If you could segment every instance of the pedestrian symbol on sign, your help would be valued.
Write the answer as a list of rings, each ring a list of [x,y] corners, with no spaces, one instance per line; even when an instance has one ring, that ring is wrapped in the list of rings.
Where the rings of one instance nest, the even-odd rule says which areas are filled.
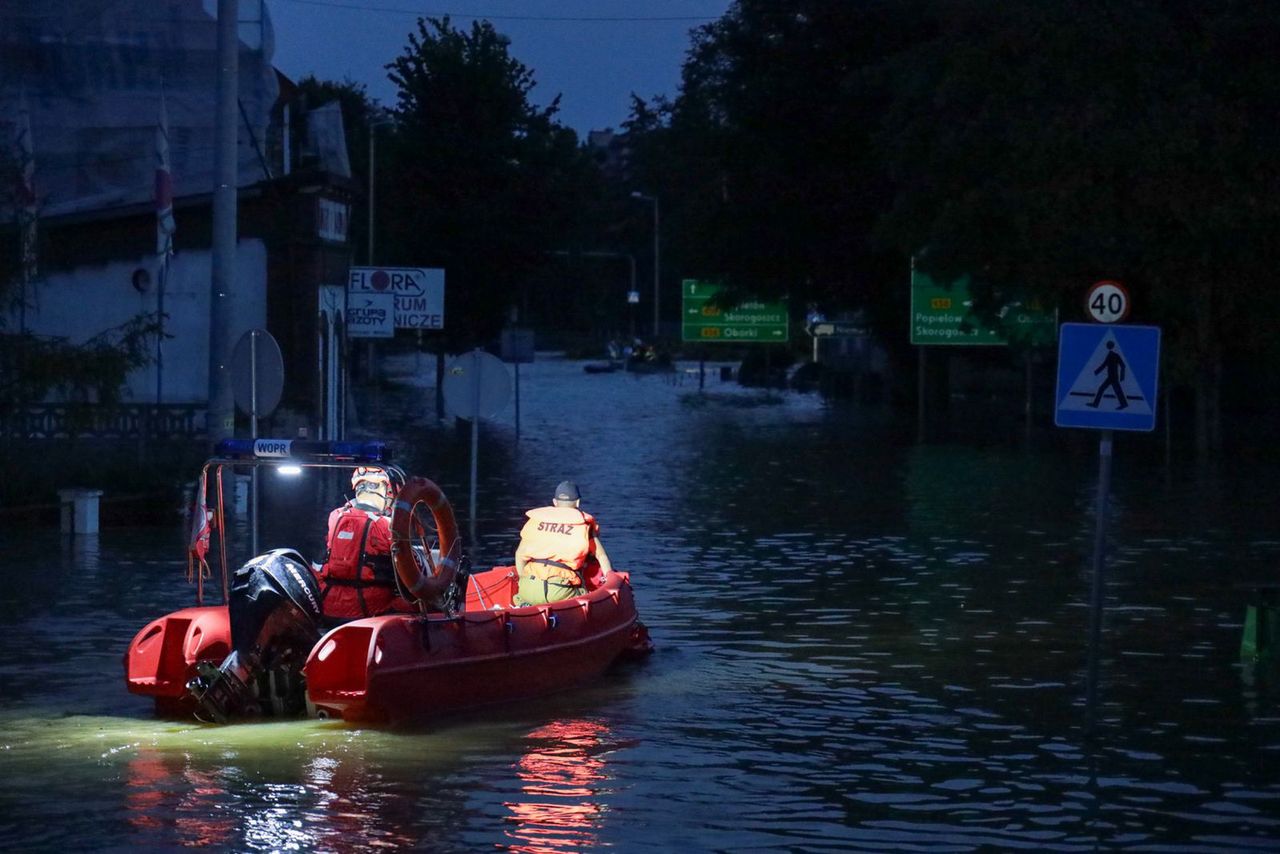
[[[1125,378],[1125,364],[1123,359],[1115,350],[1115,341],[1106,341],[1106,347],[1108,351],[1101,364],[1094,371],[1095,375],[1105,370],[1107,374],[1105,381],[1099,386],[1092,401],[1085,405],[1094,408],[1098,407],[1108,387],[1113,388],[1118,410],[1126,409],[1128,405],[1122,386],[1122,382]]]
[[[1113,334],[1109,332],[1101,340],[1059,407],[1066,410],[1080,410],[1086,408],[1118,411],[1133,408],[1133,414],[1149,414],[1151,410],[1147,402],[1146,396],[1127,367],[1126,359]]]

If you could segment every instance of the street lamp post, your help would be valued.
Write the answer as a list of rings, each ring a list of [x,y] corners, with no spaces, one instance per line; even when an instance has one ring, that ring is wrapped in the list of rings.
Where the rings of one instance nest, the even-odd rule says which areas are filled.
[[[369,152],[368,185],[368,234],[366,263],[370,266],[374,264],[375,209],[375,162],[376,128],[394,124],[390,118],[372,118],[369,122]]]
[[[368,234],[366,264],[373,267],[374,259],[375,227],[375,166],[376,129],[393,124],[391,119],[384,117],[371,117],[368,123],[369,141],[368,186]],[[374,338],[367,341],[367,376],[370,381],[377,379]]]
[[[659,335],[660,297],[659,285],[660,279],[660,219],[659,202],[657,197],[635,191],[630,194],[632,198],[651,202],[653,207],[653,245],[654,267],[653,275],[654,281],[653,308],[653,335],[656,342]]]
[[[629,281],[630,285],[628,293],[628,309],[630,324],[630,337],[634,343],[635,335],[635,307],[632,300],[638,301],[638,293],[636,289],[636,265],[634,255],[628,254],[627,257],[629,261],[630,277]]]

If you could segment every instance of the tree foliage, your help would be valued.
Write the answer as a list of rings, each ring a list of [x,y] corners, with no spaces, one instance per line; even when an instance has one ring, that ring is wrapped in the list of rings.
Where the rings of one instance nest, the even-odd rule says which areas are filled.
[[[44,402],[51,394],[62,400],[110,405],[119,403],[121,389],[129,373],[151,363],[159,327],[154,315],[142,314],[118,327],[106,330],[78,345],[59,337],[39,336],[27,332],[0,334],[0,406],[6,413],[16,413],[24,406]]]
[[[31,331],[10,329],[10,320],[19,314],[22,299],[27,297],[21,284],[22,270],[21,237],[17,213],[19,205],[17,189],[20,179],[18,162],[8,151],[0,150],[0,331],[0,413],[13,414],[25,406],[41,403],[52,396],[62,400],[110,404],[119,403],[121,390],[129,373],[150,364],[161,326],[155,313],[144,313],[115,328],[105,330],[81,344],[74,344],[64,338],[34,335]]]
[[[868,308],[886,317],[904,312],[888,284],[905,282],[906,261],[872,242],[873,225],[889,194],[884,171],[873,146],[874,122],[883,107],[883,94],[868,72],[914,38],[915,3],[741,0],[720,20],[697,30],[675,101],[634,106],[632,130],[640,137],[634,145],[644,174],[659,188],[672,225],[664,231],[671,244],[670,259],[690,274],[722,279],[741,294],[768,297],[789,294],[796,305],[812,300],[831,308]]]
[[[663,182],[664,203],[681,219],[673,251],[691,272],[724,275],[756,294],[786,292],[835,307],[869,308],[888,344],[903,343],[908,258],[942,281],[968,273],[985,310],[997,309],[991,294],[1021,290],[1062,308],[1064,320],[1080,318],[1083,289],[1099,278],[1119,278],[1130,286],[1138,310],[1133,319],[1162,325],[1173,375],[1198,390],[1202,441],[1216,441],[1216,392],[1226,359],[1275,346],[1263,300],[1275,260],[1280,208],[1274,152],[1280,139],[1280,66],[1273,47],[1280,35],[1280,7],[1241,0],[1057,0],[1013,5],[982,0],[793,0],[738,0],[723,19],[697,31],[677,99],[634,110],[639,170]]]
[[[1269,237],[1280,223],[1274,155],[1280,127],[1273,104],[1280,93],[1280,73],[1271,48],[1280,17],[1270,6],[1229,1],[1156,3],[1061,0],[1008,7],[979,2],[937,5],[932,38],[895,59],[889,69],[895,84],[892,108],[881,125],[880,149],[894,179],[894,204],[879,223],[879,233],[901,251],[927,248],[926,264],[949,275],[970,270],[981,283],[1027,286],[1064,309],[1064,320],[1080,317],[1079,298],[1087,285],[1100,278],[1121,278],[1133,292],[1137,319],[1162,325],[1174,378],[1193,383],[1199,397],[1201,440],[1217,444],[1216,391],[1228,341],[1265,346],[1258,324],[1263,279],[1275,265],[1275,250]]]
[[[476,21],[467,32],[454,27],[448,19],[420,19],[402,54],[388,66],[390,79],[398,86],[393,166],[381,232],[387,235],[385,262],[444,267],[447,271],[447,335],[455,345],[484,341],[497,330],[528,279],[549,261],[548,251],[560,247],[577,226],[594,172],[572,131],[555,122],[559,97],[543,108],[530,103],[534,72],[508,54],[509,41],[485,21]]]

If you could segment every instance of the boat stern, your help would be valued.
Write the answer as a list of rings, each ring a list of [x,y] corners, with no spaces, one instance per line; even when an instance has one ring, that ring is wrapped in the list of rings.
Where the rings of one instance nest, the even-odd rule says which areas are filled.
[[[196,663],[205,660],[220,662],[230,651],[230,624],[227,606],[202,606],[176,611],[151,622],[138,632],[125,652],[123,661],[128,689],[131,693],[155,697],[158,712],[179,711],[186,698],[186,685],[196,674]]]
[[[405,618],[377,617],[353,621],[337,627],[324,636],[312,650],[303,669],[309,699],[318,717],[330,717],[353,721],[380,719],[368,706],[368,672],[381,658],[379,630],[386,622]]]

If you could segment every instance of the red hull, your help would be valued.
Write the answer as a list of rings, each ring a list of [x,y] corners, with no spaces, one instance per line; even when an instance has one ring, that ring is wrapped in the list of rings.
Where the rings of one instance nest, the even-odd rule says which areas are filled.
[[[456,617],[385,616],[355,621],[333,630],[317,644],[304,668],[310,698],[319,710],[352,721],[397,721],[419,719],[468,708],[527,698],[557,691],[596,677],[623,654],[648,652],[648,639],[638,621],[633,594],[626,573],[613,573],[604,586],[585,596],[550,605],[521,608],[509,607],[516,580],[510,568],[499,568],[472,578],[466,612]]]
[[[230,651],[230,630],[228,608],[224,605],[194,607],[180,610],[152,622],[138,632],[125,653],[124,662],[128,690],[132,693],[155,697],[158,711],[164,714],[183,714],[194,710],[194,705],[186,695],[186,683],[196,675],[196,662],[203,660],[221,662]]]
[[[313,649],[304,668],[309,698],[319,712],[352,721],[405,721],[551,693],[594,678],[621,656],[648,652],[651,648],[644,628],[639,622],[627,573],[613,572],[604,586],[583,597],[545,606],[511,608],[516,579],[510,567],[502,567],[471,577],[465,611],[457,616],[388,615],[349,622],[327,633]],[[123,658],[130,692],[155,697],[157,710],[164,714],[187,714],[195,709],[184,689],[202,659],[220,663],[230,650],[230,626],[226,605],[185,608],[150,623],[137,634]]]

